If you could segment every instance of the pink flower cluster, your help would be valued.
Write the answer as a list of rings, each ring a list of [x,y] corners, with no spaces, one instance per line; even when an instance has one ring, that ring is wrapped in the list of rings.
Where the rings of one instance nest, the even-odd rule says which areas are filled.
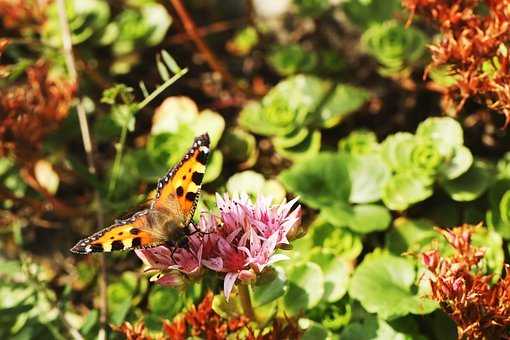
[[[271,199],[260,197],[255,204],[245,195],[230,197],[226,194],[222,197],[217,194],[217,204],[220,214],[202,213],[198,227],[201,232],[188,236],[188,245],[184,248],[170,249],[163,246],[135,251],[148,267],[146,271],[153,271],[157,273],[154,279],[157,283],[165,285],[176,286],[183,284],[185,277],[198,277],[206,269],[225,274],[224,283],[224,294],[227,299],[236,281],[252,280],[268,266],[277,261],[285,259],[285,255],[275,254],[277,247],[289,243],[287,236],[292,227],[296,227],[300,224],[301,216],[301,206],[291,209],[297,201],[297,197],[285,204],[273,205]]]

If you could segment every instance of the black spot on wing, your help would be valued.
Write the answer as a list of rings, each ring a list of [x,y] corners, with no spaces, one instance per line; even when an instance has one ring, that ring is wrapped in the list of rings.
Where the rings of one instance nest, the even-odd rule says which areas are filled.
[[[186,200],[193,202],[194,202],[196,197],[196,193],[192,192],[187,192],[185,196]]]
[[[113,251],[118,250],[122,250],[124,247],[123,242],[119,240],[116,240],[112,242],[111,246]]]
[[[179,186],[176,190],[177,195],[180,197],[182,197],[184,193],[184,190],[182,186]]]
[[[200,151],[199,152],[197,156],[197,161],[202,164],[205,165],[206,165],[209,153],[210,152]]]
[[[103,252],[104,250],[103,246],[102,245],[102,244],[97,243],[93,243],[89,246],[91,247],[91,251],[94,252]]]
[[[132,240],[132,247],[135,248],[139,248],[141,245],[141,238],[139,237],[137,237]]]
[[[130,231],[130,233],[134,235],[138,235],[140,233],[140,229],[136,228],[131,228]]]
[[[195,171],[192,175],[192,178],[191,178],[194,184],[195,183],[196,185],[200,185],[204,176],[204,173],[196,172]]]

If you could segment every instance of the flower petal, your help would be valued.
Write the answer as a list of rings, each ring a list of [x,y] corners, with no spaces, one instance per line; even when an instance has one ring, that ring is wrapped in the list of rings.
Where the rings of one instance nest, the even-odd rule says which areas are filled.
[[[230,272],[225,275],[224,284],[224,294],[227,301],[229,300],[229,296],[236,280],[239,274],[237,272],[233,273]]]

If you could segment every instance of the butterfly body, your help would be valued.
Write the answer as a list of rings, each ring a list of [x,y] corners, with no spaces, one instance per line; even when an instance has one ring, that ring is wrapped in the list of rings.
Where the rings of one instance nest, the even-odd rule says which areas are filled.
[[[126,250],[153,247],[158,245],[177,246],[184,246],[187,242],[187,236],[190,232],[189,228],[198,199],[209,153],[209,136],[205,134],[196,138],[192,146],[180,162],[176,165],[158,182],[156,198],[148,209],[137,212],[127,219],[117,220],[112,226],[105,228],[78,242],[71,250],[76,253],[86,254],[93,252],[106,252],[118,250]]]

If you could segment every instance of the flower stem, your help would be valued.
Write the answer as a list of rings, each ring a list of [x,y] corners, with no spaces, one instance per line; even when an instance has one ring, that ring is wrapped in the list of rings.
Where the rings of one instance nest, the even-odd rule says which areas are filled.
[[[241,300],[241,305],[243,309],[245,316],[254,321],[255,321],[255,315],[251,301],[251,298],[248,286],[248,284],[239,284],[238,288],[240,300]]]

